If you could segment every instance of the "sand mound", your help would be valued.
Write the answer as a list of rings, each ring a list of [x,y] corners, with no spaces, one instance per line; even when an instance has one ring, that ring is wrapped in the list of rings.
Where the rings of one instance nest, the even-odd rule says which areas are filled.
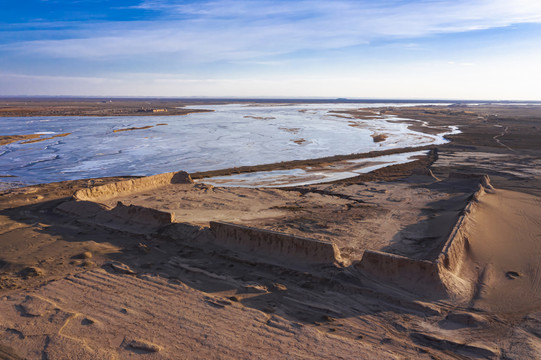
[[[531,195],[498,189],[492,193],[479,197],[468,214],[468,220],[461,235],[467,242],[465,262],[458,273],[462,277],[471,281],[476,285],[472,306],[479,309],[511,313],[536,308],[541,304],[541,284],[540,280],[541,266],[541,245],[540,241],[541,227],[541,202],[539,198]]]
[[[481,187],[474,195],[455,227],[436,262],[438,266],[441,280],[449,292],[464,300],[469,299],[470,306],[483,310],[502,312],[511,312],[523,311],[538,307],[541,303],[541,285],[539,281],[539,275],[541,267],[541,248],[539,244],[539,234],[541,234],[541,202],[536,196],[493,188],[487,178],[483,178]]]

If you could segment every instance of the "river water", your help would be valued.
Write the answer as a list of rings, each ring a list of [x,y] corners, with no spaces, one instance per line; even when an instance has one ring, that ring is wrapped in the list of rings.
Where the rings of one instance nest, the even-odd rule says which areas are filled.
[[[0,182],[8,183],[33,184],[97,177],[128,175],[148,175],[181,170],[190,172],[213,170],[239,166],[264,164],[293,160],[310,159],[328,156],[445,143],[444,134],[457,132],[456,127],[450,126],[448,132],[436,135],[425,134],[408,129],[408,125],[395,117],[374,115],[373,119],[361,120],[330,112],[332,110],[343,110],[382,106],[404,106],[408,104],[324,104],[266,105],[227,104],[228,105],[196,106],[192,108],[214,110],[206,113],[195,113],[184,116],[69,117],[10,117],[0,118],[0,135],[40,134],[43,139],[68,132],[72,134],[37,142],[26,143],[21,141],[0,147]],[[371,138],[375,134],[386,134],[387,140],[377,143]],[[151,128],[117,132],[115,130],[147,126]]]

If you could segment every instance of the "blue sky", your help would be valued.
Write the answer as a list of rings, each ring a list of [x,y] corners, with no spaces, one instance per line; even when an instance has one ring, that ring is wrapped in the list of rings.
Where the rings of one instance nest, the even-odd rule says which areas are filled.
[[[433,0],[331,1],[295,0],[284,1],[226,0],[197,1],[153,0],[0,0],[0,95],[155,96],[187,97],[192,96],[227,97],[312,97],[541,100],[541,0]]]

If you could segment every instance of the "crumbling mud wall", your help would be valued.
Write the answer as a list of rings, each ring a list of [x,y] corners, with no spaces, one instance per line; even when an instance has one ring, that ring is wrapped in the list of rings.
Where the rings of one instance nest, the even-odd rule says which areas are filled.
[[[474,286],[471,279],[462,279],[459,275],[462,265],[468,259],[469,246],[467,229],[471,214],[475,209],[476,204],[485,193],[494,191],[488,176],[481,176],[477,190],[471,197],[454,226],[440,253],[435,261],[418,260],[384,252],[367,250],[363,254],[361,261],[354,263],[355,267],[367,275],[425,295],[439,295],[442,291],[448,296],[465,299],[473,296]]]
[[[193,181],[188,173],[183,171],[179,171],[138,178],[92,187],[76,191],[73,196],[76,200],[96,201],[118,196],[119,194],[155,189],[170,184],[188,184],[193,183]]]
[[[477,279],[470,276],[462,277],[461,273],[462,268],[469,258],[470,246],[468,238],[468,228],[471,221],[471,216],[476,210],[477,202],[487,193],[494,192],[494,190],[487,175],[481,177],[478,189],[472,196],[470,200],[464,209],[442,249],[439,255],[435,261],[441,282],[446,289],[448,294],[456,298],[469,299],[474,295]]]
[[[223,222],[211,221],[210,228],[217,242],[225,245],[234,247],[256,253],[263,257],[270,257],[274,259],[314,264],[332,264],[341,261],[340,252],[335,244],[287,234]]]
[[[60,204],[55,210],[65,214],[77,216],[79,220],[113,229],[137,233],[151,233],[156,231],[160,228],[171,224],[175,221],[173,214],[168,212],[140,206],[132,205],[127,206],[119,202],[114,208],[110,208],[101,204],[88,201],[80,201],[72,200]]]
[[[447,291],[440,280],[438,268],[434,262],[414,259],[394,254],[371,250],[365,250],[361,260],[353,264],[354,267],[370,278],[393,284],[411,291],[430,297],[434,296],[439,297],[444,296]]]
[[[373,250],[365,250],[361,261],[356,266],[361,269],[376,275],[384,277],[388,279],[399,279],[405,277],[412,279],[427,281],[436,281],[439,279],[438,274],[438,270],[434,262],[423,260],[412,259],[407,257]]]
[[[118,201],[117,205],[104,217],[108,217],[110,216],[131,221],[131,222],[158,226],[168,225],[175,221],[172,213],[142,206],[132,205],[127,206]]]
[[[186,223],[176,222],[164,227],[159,230],[159,235],[166,238],[177,241],[182,241],[197,242],[206,241],[213,238],[213,236],[210,232],[209,227],[202,226]]]
[[[469,202],[454,227],[449,237],[443,247],[438,257],[435,262],[439,267],[442,267],[449,271],[454,272],[460,270],[463,258],[469,247],[468,239],[464,229],[467,222],[467,217],[473,205]]]
[[[128,224],[138,232],[156,232],[174,239],[197,241],[201,239],[213,238],[218,244],[256,254],[263,259],[267,258],[275,261],[299,264],[331,264],[342,263],[339,250],[335,244],[292,235],[223,222],[214,221],[210,222],[210,229],[194,228],[190,225],[176,223],[172,213],[138,206],[126,206],[120,203],[112,210],[98,201],[125,193],[150,190],[169,184],[188,184],[193,182],[189,174],[181,171],[134,179],[77,191],[74,195],[74,201],[63,204],[59,210],[90,219],[96,223],[112,227]],[[472,195],[448,237],[435,261],[419,260],[393,254],[377,251],[366,250],[361,260],[353,263],[352,266],[366,275],[417,292],[427,294],[440,294],[445,291],[446,295],[467,298],[474,289],[473,279],[460,278],[461,267],[468,259],[469,248],[468,235],[468,223],[478,201],[485,193],[493,191],[489,178],[485,176],[478,177],[479,183],[477,191]],[[457,178],[473,178],[472,175],[452,174]]]
[[[485,193],[494,191],[494,190],[487,175],[480,177],[480,182],[477,190],[470,199],[458,219],[442,249],[436,261],[438,267],[454,273],[460,270],[460,268],[469,250],[469,244],[466,230],[470,220],[470,216],[475,209],[476,204]]]

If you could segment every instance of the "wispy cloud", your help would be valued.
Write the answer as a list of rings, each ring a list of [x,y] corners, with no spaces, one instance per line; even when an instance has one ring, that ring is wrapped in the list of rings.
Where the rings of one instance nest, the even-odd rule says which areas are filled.
[[[69,38],[15,42],[1,46],[0,51],[28,52],[56,58],[81,58],[85,59],[158,54],[177,54],[179,60],[200,62],[257,60],[266,61],[266,57],[295,53],[301,51],[317,51],[362,45],[378,39],[418,38],[438,34],[463,32],[509,26],[513,24],[541,22],[541,2],[524,0],[506,1],[499,0],[455,1],[423,1],[409,2],[390,0],[378,2],[368,1],[256,1],[220,0],[182,4],[166,0],[147,0],[140,3],[137,8],[155,12],[154,21],[148,21],[82,24],[71,31]]]
[[[74,2],[55,0],[41,3],[59,9],[44,7],[33,12],[31,17],[16,11],[1,13],[0,48],[0,94],[146,95],[165,96],[310,96],[362,97],[541,98],[538,85],[541,80],[538,65],[541,60],[541,45],[538,38],[541,30],[541,0],[336,0],[332,1],[316,0],[142,0],[138,2],[113,0]],[[86,17],[96,6],[100,16]]]
[[[462,62],[448,61],[448,64],[454,66],[461,66],[468,67],[475,66],[475,63],[469,62]]]

